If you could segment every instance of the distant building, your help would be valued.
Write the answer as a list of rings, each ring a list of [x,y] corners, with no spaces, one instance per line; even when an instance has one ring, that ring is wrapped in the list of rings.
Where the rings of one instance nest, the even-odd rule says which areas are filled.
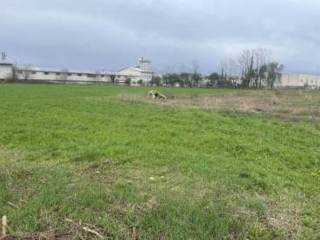
[[[139,63],[137,66],[124,68],[117,72],[116,75],[117,82],[121,83],[125,83],[128,79],[130,80],[132,85],[135,85],[140,83],[145,84],[149,84],[151,81],[154,74],[152,70],[151,63],[151,61],[141,58],[139,59]]]
[[[47,69],[42,69],[28,65],[15,66],[12,64],[0,63],[0,80],[12,79],[15,77],[17,81],[34,82],[41,82],[64,83],[71,82],[78,83],[86,83],[107,82],[111,82],[111,73],[105,73],[85,71],[70,71],[66,69],[57,70]],[[15,76],[12,75],[15,73]]]
[[[13,72],[13,64],[9,63],[1,63],[0,61],[0,80],[4,80],[7,79],[12,78]]]
[[[56,70],[48,69],[43,69],[29,65],[18,65],[16,66],[10,63],[0,63],[0,80],[12,79],[13,77],[17,78],[14,80],[29,82],[42,82],[65,83],[110,83],[114,81],[118,83],[126,83],[129,78],[132,84],[136,84],[141,83],[148,84],[151,82],[153,74],[150,61],[140,58],[139,61],[139,65],[134,67],[129,67],[116,72],[94,71],[96,72],[86,71],[77,71],[65,69]]]
[[[314,89],[316,88],[320,88],[320,75],[300,74],[283,74],[281,78],[280,82],[276,83],[276,87],[281,88],[310,88]]]

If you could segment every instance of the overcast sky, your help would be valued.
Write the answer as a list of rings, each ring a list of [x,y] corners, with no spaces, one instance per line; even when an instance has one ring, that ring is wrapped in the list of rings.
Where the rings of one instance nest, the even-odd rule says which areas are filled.
[[[272,49],[274,59],[284,64],[287,72],[299,72],[320,73],[320,0],[113,0],[0,0],[0,51],[6,51],[10,57],[19,63],[29,63],[44,67],[65,68],[87,70],[94,70],[98,69],[115,70],[136,63],[138,57],[143,56],[153,61],[154,67],[160,71],[174,70],[179,71],[189,69],[193,60],[199,63],[201,71],[205,73],[215,71],[219,62],[224,59],[236,56],[243,49],[260,47]]]

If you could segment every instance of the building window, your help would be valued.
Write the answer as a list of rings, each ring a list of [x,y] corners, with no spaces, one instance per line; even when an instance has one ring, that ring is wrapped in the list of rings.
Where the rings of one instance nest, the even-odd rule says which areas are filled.
[[[80,73],[76,74],[81,77],[83,75]]]
[[[86,75],[90,78],[93,78],[97,76],[94,74],[88,74]]]
[[[32,74],[36,74],[36,72],[34,71],[32,71]]]
[[[49,75],[49,72],[44,72],[45,75]]]
[[[60,72],[56,72],[56,75],[59,76],[60,74]]]
[[[68,73],[68,76],[72,76],[72,73]]]

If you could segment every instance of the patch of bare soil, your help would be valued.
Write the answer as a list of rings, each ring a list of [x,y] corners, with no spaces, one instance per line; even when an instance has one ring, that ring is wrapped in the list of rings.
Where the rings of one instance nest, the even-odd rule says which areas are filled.
[[[67,222],[70,226],[70,227],[69,231],[64,233],[56,231],[38,232],[24,234],[20,234],[15,236],[10,236],[10,235],[4,240],[60,240],[83,239],[104,239],[104,235],[103,237],[99,232],[99,228],[95,226],[81,223],[82,222],[74,222],[74,221],[70,219],[66,219],[66,224]]]
[[[256,94],[237,94],[215,95],[178,95],[168,99],[169,100],[154,100],[145,95],[132,94],[128,95],[120,95],[118,98],[125,101],[150,103],[165,106],[169,106],[185,108],[197,108],[220,112],[230,112],[251,113],[262,114],[280,117],[292,120],[299,120],[316,122],[320,122],[320,94],[312,94],[304,92],[294,91],[296,92],[286,91],[269,92],[267,91],[257,91]]]
[[[53,233],[47,232],[49,233],[33,233],[20,236],[16,236],[8,237],[7,240],[68,240],[75,239],[73,238],[75,237],[70,234],[65,234]]]
[[[301,204],[295,203],[290,200],[287,195],[281,195],[278,199],[274,200],[268,200],[270,207],[265,216],[266,224],[274,228],[286,230],[289,239],[296,239],[297,236],[299,236],[302,230],[301,215],[303,207]]]
[[[286,239],[297,239],[301,234],[303,225],[302,222],[302,212],[304,207],[302,203],[294,202],[289,197],[289,196],[284,194],[274,198],[270,198],[269,196],[262,194],[256,194],[255,198],[262,202],[267,206],[265,210],[261,211],[261,209],[254,207],[245,207],[235,208],[234,215],[239,216],[244,215],[257,216],[258,225],[265,229],[276,229],[286,233]],[[243,195],[243,199],[247,198]]]
[[[12,161],[16,160],[20,158],[21,153],[19,153],[11,151],[0,145],[0,161],[7,161],[9,158],[11,162]]]

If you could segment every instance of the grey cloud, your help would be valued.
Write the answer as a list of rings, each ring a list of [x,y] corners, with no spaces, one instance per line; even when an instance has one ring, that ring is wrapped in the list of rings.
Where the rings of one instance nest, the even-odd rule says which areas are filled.
[[[0,30],[1,28],[0,50],[5,50],[21,62],[26,63],[30,62],[42,66],[65,67],[87,69],[93,69],[104,68],[113,70],[134,63],[139,56],[145,56],[153,60],[154,64],[159,70],[163,70],[174,67],[178,69],[183,65],[190,65],[194,59],[201,65],[201,70],[205,72],[215,71],[218,62],[224,58],[232,57],[239,53],[243,48],[264,47],[272,49],[275,59],[284,63],[287,71],[298,72],[316,72],[320,67],[318,60],[320,56],[320,36],[317,30],[320,29],[318,18],[320,7],[320,2],[309,0],[271,0],[267,1],[237,0],[201,0],[197,1],[185,0],[124,0],[110,1],[96,0],[86,1],[82,0],[70,1],[54,0],[50,1],[32,0],[1,0]]]

